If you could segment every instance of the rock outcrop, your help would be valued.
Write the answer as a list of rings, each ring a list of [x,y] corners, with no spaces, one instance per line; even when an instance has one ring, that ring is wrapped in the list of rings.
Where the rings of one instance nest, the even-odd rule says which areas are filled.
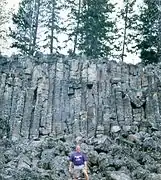
[[[112,135],[121,131],[128,131],[131,129],[135,131],[146,129],[152,130],[160,128],[161,93],[160,92],[161,85],[160,80],[160,75],[161,71],[159,67],[149,66],[145,68],[138,65],[131,65],[118,63],[104,59],[99,60],[96,64],[94,60],[70,59],[58,59],[50,57],[43,57],[43,59],[35,60],[28,57],[14,57],[14,58],[3,60],[0,66],[0,105],[0,120],[6,123],[6,128],[3,123],[1,129],[7,133],[5,134],[14,140],[24,138],[37,138],[44,135],[55,134],[67,134],[71,133],[76,135],[82,132],[87,136],[94,135],[101,130],[108,135]]]
[[[93,60],[79,58],[75,59],[70,59],[65,57],[60,58],[45,56],[35,59],[28,57],[15,56],[10,58],[1,57],[0,64],[0,128],[1,148],[0,163],[0,177],[5,180],[32,179],[68,179],[69,175],[67,166],[68,162],[68,156],[76,143],[80,143],[84,151],[89,155],[89,171],[92,179],[113,180],[128,180],[141,179],[139,180],[161,179],[161,153],[161,120],[160,116],[161,112],[161,65],[151,65],[144,67],[140,64],[134,65],[119,63],[105,59]]]

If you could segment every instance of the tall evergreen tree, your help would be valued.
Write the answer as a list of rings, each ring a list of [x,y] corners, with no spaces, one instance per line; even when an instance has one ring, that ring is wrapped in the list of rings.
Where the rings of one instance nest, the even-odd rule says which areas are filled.
[[[78,10],[76,12],[76,25],[75,32],[74,43],[73,54],[75,54],[77,46],[78,41],[79,29],[80,22],[81,10],[82,1],[80,0],[78,2]]]
[[[68,39],[63,42],[66,43],[65,47],[66,45],[66,48],[68,43],[71,44],[72,44],[72,46],[70,45],[70,47],[68,51],[69,55],[73,55],[72,56],[76,54],[78,49],[78,37],[79,35],[80,19],[82,7],[82,4],[83,0],[65,0],[65,2],[63,6],[64,10],[68,12],[66,21],[65,22],[65,26],[66,34],[68,37]]]
[[[114,10],[114,5],[113,5],[108,1],[110,0],[85,0],[87,1],[83,1],[82,8],[82,12],[80,18],[80,26],[78,29],[79,33],[78,46],[79,51],[87,56],[93,57],[95,58],[100,57],[104,57],[109,55],[111,48],[110,44],[112,44],[113,40],[113,34],[112,36],[113,31],[114,23],[110,17],[110,16]]]
[[[62,29],[61,30],[61,25],[60,20],[61,22],[60,13],[61,5],[59,1],[60,0],[44,0],[43,2],[43,6],[44,10],[42,14],[44,16],[41,18],[41,22],[44,28],[45,28],[45,32],[44,33],[45,37],[43,47],[44,49],[48,48],[50,52],[50,54],[57,53],[61,50],[61,47],[58,45],[59,41],[58,36]]]
[[[141,55],[140,56],[144,64],[155,63],[159,62],[159,56],[161,50],[160,37],[160,19],[161,13],[159,10],[159,4],[160,0],[144,0],[144,5],[142,9],[141,10],[141,14],[140,19],[142,23],[142,24],[140,27],[140,34],[142,35],[142,39],[139,41],[138,42],[138,47],[141,51]]]
[[[132,41],[135,37],[136,33],[134,33],[135,30],[136,32],[137,21],[139,17],[139,15],[138,17],[134,10],[134,6],[136,2],[136,0],[124,0],[124,7],[125,7],[121,14],[123,18],[124,21],[123,36],[122,50],[121,57],[122,61],[124,61],[125,50],[128,51],[130,51],[129,47],[129,43],[131,46]],[[130,32],[131,30],[132,32]]]
[[[111,15],[114,10],[114,5],[111,4],[109,0],[66,0],[67,8],[68,13],[69,11],[67,22],[68,20],[67,30],[68,34],[68,38],[67,42],[70,41],[73,43],[73,48],[70,48],[70,54],[81,53],[85,54],[83,55],[94,57],[94,58],[108,56],[112,47],[113,40],[113,33],[114,23],[112,20]]]
[[[32,55],[37,51],[38,47],[36,42],[37,38],[38,27],[39,23],[39,12],[41,3],[40,1],[42,0],[22,0],[19,7],[18,12],[15,14],[13,14],[13,18],[12,19],[15,26],[15,29],[10,29],[10,36],[13,38],[14,42],[13,42],[11,47],[14,47],[20,50],[21,53]]]
[[[122,23],[117,23],[118,29],[116,36],[117,37],[118,37],[117,41],[116,46],[118,53],[118,55],[120,55],[122,61],[124,61],[124,59],[127,55],[128,53],[132,54],[137,52],[136,43],[136,39],[138,39],[138,24],[140,23],[139,18],[139,14],[140,13],[136,12],[136,0],[123,0],[123,8],[120,10],[118,10],[117,18],[117,22],[121,22]]]
[[[39,22],[40,10],[41,0],[35,0],[34,4],[33,19],[33,24],[31,32],[33,32],[33,35],[31,37],[31,42],[30,40],[31,44],[30,47],[31,47],[30,51],[32,55],[35,51],[37,46],[37,41],[36,43],[38,31]]]

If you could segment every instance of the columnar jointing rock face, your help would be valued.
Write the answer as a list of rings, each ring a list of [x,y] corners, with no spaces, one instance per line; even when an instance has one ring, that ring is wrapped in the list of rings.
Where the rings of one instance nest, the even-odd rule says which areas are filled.
[[[144,69],[140,66],[128,65],[106,60],[99,60],[96,64],[94,60],[70,59],[45,59],[38,62],[30,58],[21,58],[15,59],[8,59],[0,64],[0,123],[1,137],[7,136],[15,140],[22,138],[37,138],[44,135],[55,134],[53,135],[67,134],[71,133],[76,136],[81,133],[87,137],[95,135],[97,136],[101,133],[115,137],[120,131],[135,131],[160,129],[161,97],[161,85],[160,81],[161,75],[161,70],[157,67],[149,66]]]

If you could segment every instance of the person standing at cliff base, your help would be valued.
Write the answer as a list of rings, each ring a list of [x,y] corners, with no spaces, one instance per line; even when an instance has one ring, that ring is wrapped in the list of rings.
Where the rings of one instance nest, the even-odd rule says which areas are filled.
[[[84,173],[85,177],[86,180],[89,180],[87,168],[87,159],[86,155],[81,152],[81,149],[79,145],[76,146],[76,151],[73,153],[71,155],[69,159],[69,172],[72,173],[72,165],[74,165],[73,173],[74,177],[74,180],[77,180],[78,175],[80,172],[81,170]]]

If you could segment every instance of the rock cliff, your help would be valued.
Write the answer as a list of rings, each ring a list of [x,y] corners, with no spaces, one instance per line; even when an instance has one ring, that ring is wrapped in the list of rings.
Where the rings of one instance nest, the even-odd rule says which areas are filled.
[[[161,123],[161,65],[150,65],[144,68],[141,64],[135,65],[122,63],[118,63],[104,59],[95,60],[82,58],[71,59],[68,57],[59,58],[48,56],[43,56],[36,59],[29,57],[15,56],[10,58],[1,57],[0,66],[0,136],[3,142],[0,142],[6,147],[1,150],[8,148],[12,149],[24,145],[19,152],[9,152],[9,160],[5,160],[7,156],[5,152],[1,162],[8,163],[13,163],[14,159],[23,155],[23,160],[28,164],[30,169],[36,167],[51,171],[55,170],[56,163],[61,157],[52,154],[53,151],[62,154],[63,157],[67,155],[73,146],[72,142],[82,139],[87,152],[92,151],[89,156],[94,159],[90,162],[92,167],[91,172],[97,174],[95,179],[106,178],[114,180],[128,179],[148,179],[156,178],[155,174],[157,170],[153,171],[150,167],[142,167],[151,161],[143,159],[145,157],[157,162],[158,168],[161,166],[158,157],[152,157],[143,152],[150,150],[152,153],[160,151]],[[38,159],[35,166],[35,160],[31,161],[29,152],[38,153],[37,155],[32,155]],[[52,147],[44,147],[43,144],[54,138]],[[72,145],[66,150],[61,148],[66,147],[65,143],[69,144],[70,140]],[[47,173],[46,179],[54,179],[44,170],[41,174]],[[52,158],[57,158],[52,165],[48,165]],[[12,175],[8,175],[8,179],[14,179]],[[2,168],[7,168],[11,165],[4,166],[0,164]],[[24,147],[28,148],[26,157]],[[10,141],[9,148],[5,141]],[[18,179],[24,179],[19,176],[14,175]],[[42,161],[50,158],[47,163]],[[19,162],[19,164],[23,166],[23,162]],[[7,175],[2,177],[6,180]],[[106,159],[111,159],[111,162],[107,161]],[[161,179],[161,175],[156,176]],[[60,147],[55,150],[56,146]],[[134,162],[135,168],[132,167]],[[137,167],[138,171],[134,172]],[[38,148],[37,152],[34,148]],[[19,165],[15,165],[16,169]],[[64,140],[59,140],[63,137]],[[41,149],[38,145],[41,144]],[[30,141],[32,145],[29,145]]]
[[[104,59],[98,60],[97,63],[93,60],[81,59],[73,59],[44,57],[37,60],[27,57],[13,57],[15,58],[1,60],[0,71],[0,120],[6,124],[5,128],[3,124],[2,129],[6,128],[7,135],[14,140],[22,138],[37,138],[44,135],[53,134],[67,134],[69,133],[78,134],[82,132],[89,136],[97,133],[100,129],[107,135],[115,133],[117,131],[123,131],[133,127],[136,131],[144,129],[160,128],[161,94],[160,90],[161,88],[160,77],[161,71],[160,67],[149,66],[145,68],[144,67],[118,63]]]

